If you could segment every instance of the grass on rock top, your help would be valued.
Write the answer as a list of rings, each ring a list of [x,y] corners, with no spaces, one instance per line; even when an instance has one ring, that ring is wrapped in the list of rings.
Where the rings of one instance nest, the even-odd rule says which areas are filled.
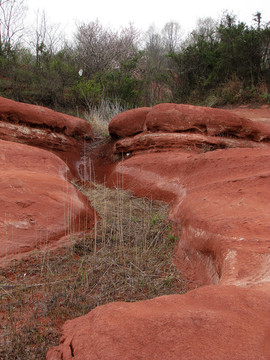
[[[83,187],[79,188],[88,198],[100,217],[90,237],[86,235],[79,239],[72,239],[72,245],[67,247],[48,252],[39,251],[0,270],[1,323],[0,360],[25,359],[43,359],[50,347],[58,344],[61,328],[65,321],[85,314],[97,306],[114,301],[134,301],[143,300],[166,294],[181,293],[186,292],[186,284],[179,271],[172,263],[173,250],[177,240],[171,233],[171,227],[167,220],[167,206],[162,203],[134,197],[129,193],[122,190],[112,190],[100,185],[95,185],[91,188]]]

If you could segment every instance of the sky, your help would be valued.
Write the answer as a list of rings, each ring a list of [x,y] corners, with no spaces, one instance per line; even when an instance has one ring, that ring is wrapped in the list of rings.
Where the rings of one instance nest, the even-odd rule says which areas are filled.
[[[154,24],[157,29],[162,29],[165,24],[170,21],[177,22],[181,27],[184,33],[188,33],[196,27],[196,23],[199,18],[211,17],[216,20],[220,18],[224,10],[231,12],[237,16],[239,20],[243,21],[250,25],[254,14],[259,11],[262,12],[262,21],[270,21],[270,5],[269,0],[257,0],[253,1],[241,0],[228,0],[224,1],[212,0],[163,0],[159,1],[155,0],[137,0],[133,1],[121,0],[34,0],[24,0],[28,8],[27,21],[34,22],[37,11],[41,12],[44,10],[46,14],[46,18],[49,24],[61,24],[69,39],[76,30],[76,25],[83,22],[88,23],[97,19],[105,26],[108,26],[114,29],[124,27],[131,23],[140,30],[145,31]]]

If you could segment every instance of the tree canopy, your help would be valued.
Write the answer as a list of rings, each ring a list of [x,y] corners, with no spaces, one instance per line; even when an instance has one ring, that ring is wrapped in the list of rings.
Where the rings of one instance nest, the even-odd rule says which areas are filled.
[[[0,0],[0,95],[22,101],[58,108],[68,108],[96,106],[105,99],[118,102],[126,107],[151,106],[160,102],[169,102],[188,103],[218,106],[228,103],[239,103],[255,101],[270,103],[270,23],[265,20],[260,12],[253,14],[253,25],[249,26],[230,13],[225,13],[220,20],[208,18],[198,20],[197,27],[185,38],[181,25],[175,22],[168,22],[160,32],[153,26],[144,34],[132,25],[122,30],[113,30],[105,27],[97,20],[93,22],[79,24],[74,35],[74,41],[70,43],[64,42],[64,35],[58,27],[48,24],[45,14],[37,14],[36,28],[26,40],[22,15],[25,9],[23,0]]]

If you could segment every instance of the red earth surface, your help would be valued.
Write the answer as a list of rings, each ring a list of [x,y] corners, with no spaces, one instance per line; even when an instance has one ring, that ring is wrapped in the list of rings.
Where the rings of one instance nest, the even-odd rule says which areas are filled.
[[[93,225],[94,212],[86,199],[69,181],[83,172],[82,158],[85,141],[93,137],[90,125],[81,119],[56,112],[46,108],[17,102],[0,97],[0,238],[0,267],[8,264],[10,260],[17,259],[38,249],[50,249],[66,242],[71,235],[78,235]]]
[[[44,250],[56,247],[67,242],[71,235],[76,235],[93,225],[93,211],[84,197],[68,180],[69,168],[59,157],[48,151],[23,144],[0,140],[0,199],[1,203],[0,232],[0,266],[7,264],[10,260],[17,259],[38,249]]]
[[[184,295],[170,295],[133,303],[117,302],[98,307],[86,315],[65,322],[59,346],[50,349],[46,360],[67,359],[87,360],[107,359],[270,359],[270,353],[270,179],[270,106],[214,109],[175,104],[161,104],[151,108],[135,109],[118,115],[111,121],[109,129],[113,139],[103,144],[94,141],[89,125],[77,118],[60,114],[44,108],[14,102],[0,98],[0,165],[1,179],[0,191],[1,211],[0,226],[2,267],[13,258],[24,256],[34,250],[58,246],[68,241],[68,235],[85,231],[93,224],[94,213],[87,201],[69,181],[73,177],[104,182],[109,186],[128,189],[137,195],[165,201],[170,204],[169,218],[178,239],[174,258],[176,264],[187,278],[192,279],[193,289]]]
[[[119,115],[112,119],[109,129],[115,141],[101,149],[107,156],[93,158],[96,174],[100,180],[106,177],[107,184],[131,190],[138,196],[146,196],[170,203],[170,220],[179,239],[175,252],[175,263],[197,287],[186,294],[166,296],[135,303],[112,303],[95,309],[86,315],[65,323],[60,345],[47,353],[47,360],[64,359],[243,359],[270,359],[270,205],[270,164],[269,129],[270,108],[252,109],[248,120],[249,108],[234,108],[229,111],[172,104],[160,104],[151,109],[135,109]],[[255,122],[255,115],[259,121]]]

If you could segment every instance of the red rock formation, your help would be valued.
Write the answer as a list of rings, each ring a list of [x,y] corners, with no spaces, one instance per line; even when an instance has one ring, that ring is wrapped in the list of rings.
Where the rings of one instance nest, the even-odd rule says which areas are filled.
[[[84,231],[93,224],[93,213],[86,200],[67,180],[69,169],[65,163],[55,155],[47,151],[26,145],[0,140],[0,266],[13,259],[19,258],[23,255],[27,254],[36,249],[49,249],[69,240],[69,236]]]
[[[111,136],[116,137],[120,137],[131,136],[141,132],[144,130],[144,127],[146,116],[152,108],[148,107],[145,107],[143,108],[139,108],[126,111],[115,116],[111,121],[109,125],[109,131]]]
[[[139,196],[146,196],[171,202],[170,218],[179,237],[179,243],[175,252],[175,261],[185,274],[198,285],[205,285],[184,295],[171,295],[132,304],[114,303],[95,309],[87,315],[65,323],[60,346],[48,351],[47,360],[66,359],[228,359],[270,359],[270,353],[270,228],[270,161],[269,128],[266,124],[256,124],[223,111],[170,104],[156,106],[146,114],[144,126],[140,118],[138,129],[144,128],[144,133],[118,143],[114,152],[132,149],[133,154],[125,154],[128,158],[118,163],[107,179],[111,186],[121,177],[123,187],[132,190]],[[225,148],[212,151],[198,151],[198,146],[207,139],[198,137],[198,133],[225,137]],[[146,136],[148,142],[154,138],[146,134],[151,130],[158,133],[164,143],[152,142],[152,152],[141,153],[146,146],[141,137]],[[160,153],[160,147],[164,146],[165,135],[170,135],[170,141],[181,143],[178,149]],[[167,132],[188,131],[188,138],[181,136],[180,140]],[[191,144],[194,134],[194,149],[183,149],[183,139]],[[209,142],[216,147],[219,143],[210,138]],[[228,143],[237,147],[244,144],[244,148],[229,148]]]
[[[241,106],[227,106],[226,110],[236,114],[237,115],[243,117],[245,117],[254,121],[257,121],[270,124],[270,105],[266,105],[258,106],[255,109],[253,106],[247,105],[243,105]]]
[[[270,211],[269,206],[270,194],[268,190],[270,186],[270,147],[266,149],[234,149],[218,150],[197,155],[178,152],[169,152],[144,154],[138,155],[119,163],[111,176],[110,181],[117,183],[117,179],[123,178],[123,186],[133,191],[139,196],[151,196],[166,201],[173,201],[170,214],[170,218],[175,225],[181,223],[181,240],[178,247],[176,260],[179,266],[185,274],[199,285],[223,282],[229,284],[248,283],[253,277],[263,282],[268,279],[270,267],[265,265],[269,256],[269,227]],[[250,251],[248,259],[248,267],[245,263],[246,251],[256,248],[256,254]],[[234,270],[226,264],[228,259],[230,265],[233,261]]]
[[[80,153],[83,152],[83,148],[85,141],[91,140],[93,137],[90,124],[83,120],[75,117],[60,113],[44,107],[22,103],[0,97],[0,139],[22,143],[38,147],[52,151],[64,160],[70,167],[74,175],[78,175],[80,164],[76,164],[80,158]]]
[[[91,126],[85,121],[79,118],[60,113],[44,107],[23,103],[0,97],[0,121],[11,123],[19,125],[24,125],[40,129],[48,129],[52,132],[58,132],[67,136],[79,137],[85,135],[92,136]]]
[[[161,132],[153,133],[140,133],[133,137],[128,137],[115,142],[113,150],[114,154],[118,154],[126,156],[126,154],[132,155],[144,152],[170,151],[171,150],[180,149],[189,152],[193,151],[199,153],[220,149],[231,148],[241,148],[268,147],[268,143],[262,142],[258,143],[250,140],[243,139],[212,136],[208,136],[203,134],[183,133],[165,133]]]
[[[269,124],[259,124],[228,111],[220,109],[216,109],[189,105],[165,103],[157,105],[152,108],[143,108],[135,109],[116,115],[112,120],[109,126],[109,131],[112,136],[123,137],[135,135],[143,131],[158,132],[180,132],[187,131],[214,136],[218,135],[227,137],[231,135],[241,138],[248,138],[257,141],[261,141],[265,139],[270,139],[270,128]]]
[[[270,139],[270,126],[266,124],[257,124],[246,118],[243,118],[233,113],[231,113],[221,109],[215,109],[206,107],[178,104],[161,104],[153,107],[147,116],[145,126],[150,131],[163,131],[168,132],[191,131],[200,133],[204,133],[211,136],[222,135],[228,136],[233,135],[234,137],[249,138],[256,141],[260,141],[264,139]]]
[[[153,359],[158,360],[200,359],[217,360],[235,359],[239,360],[252,359],[269,359],[269,293],[264,287],[251,289],[234,286],[205,286],[184,295],[171,295],[134,303],[117,302],[98,307],[85,316],[66,322],[64,326],[64,334],[59,347],[50,349],[47,355],[47,360],[96,360],[100,359],[115,360]]]

